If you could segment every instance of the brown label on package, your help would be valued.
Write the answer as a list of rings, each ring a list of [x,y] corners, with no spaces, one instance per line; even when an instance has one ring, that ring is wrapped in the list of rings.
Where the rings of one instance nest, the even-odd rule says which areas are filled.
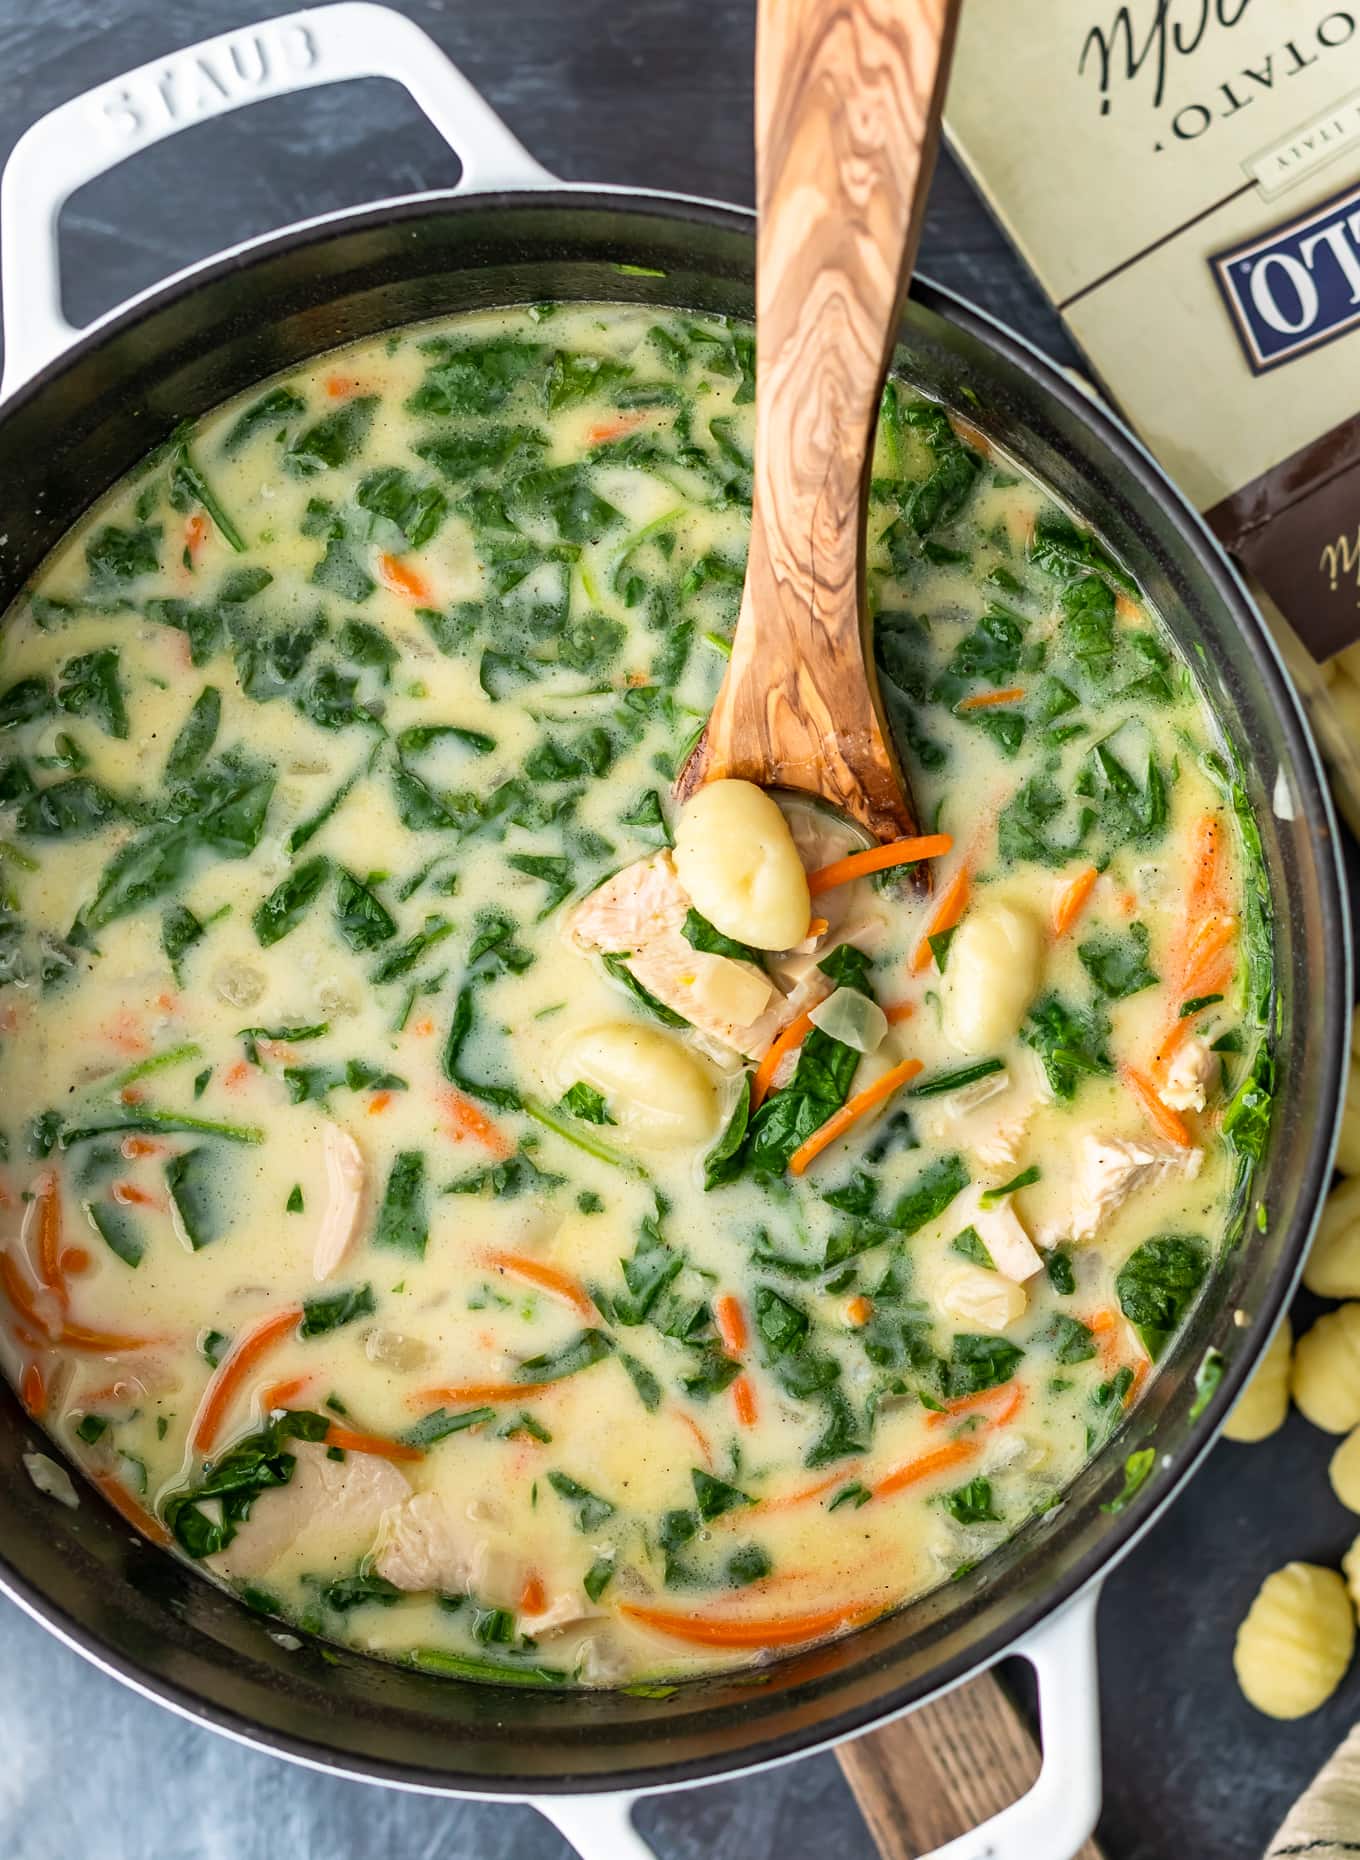
[[[1360,419],[1359,415],[1330,430],[1209,510],[1205,517],[1226,547],[1257,577],[1315,658],[1321,661],[1360,638]]]

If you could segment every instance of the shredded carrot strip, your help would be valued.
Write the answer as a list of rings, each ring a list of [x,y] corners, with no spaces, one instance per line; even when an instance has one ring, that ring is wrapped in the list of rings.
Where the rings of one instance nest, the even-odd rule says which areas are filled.
[[[1088,1328],[1097,1335],[1112,1331],[1117,1327],[1119,1319],[1113,1309],[1105,1307],[1096,1311],[1086,1320]]]
[[[798,1015],[775,1039],[760,1062],[752,1078],[751,1110],[758,1108],[770,1089],[775,1075],[784,1056],[802,1043],[813,1026],[810,1009]]]
[[[886,1497],[949,1469],[977,1455],[980,1451],[980,1441],[971,1438],[957,1440],[923,1454],[905,1463],[876,1484],[872,1489],[875,1498]]]
[[[82,1247],[68,1247],[63,1249],[60,1258],[60,1267],[63,1277],[80,1276],[89,1270],[93,1262],[90,1253]]]
[[[1191,876],[1186,898],[1187,921],[1194,921],[1222,901],[1222,871],[1224,850],[1222,826],[1216,814],[1205,814],[1194,823],[1190,848]]]
[[[519,1599],[520,1610],[525,1613],[536,1614],[543,1612],[546,1601],[546,1590],[542,1578],[536,1573],[530,1573],[526,1578],[522,1587]]]
[[[418,1037],[428,1037],[434,1033],[435,1029],[434,1021],[430,1017],[425,1017],[413,1024],[411,1030],[412,1034]]]
[[[138,1136],[130,1136],[123,1139],[120,1147],[124,1159],[131,1161],[141,1158],[158,1156],[167,1153],[167,1146],[160,1141]]]
[[[10,1254],[0,1251],[0,1286],[17,1315],[37,1334],[75,1350],[104,1354],[115,1354],[144,1348],[150,1339],[96,1330],[62,1318],[55,1326],[40,1313],[33,1289]]]
[[[155,1516],[139,1503],[116,1476],[107,1472],[91,1472],[90,1477],[109,1505],[146,1537],[155,1543],[167,1547],[171,1544],[170,1534]]]
[[[367,1106],[367,1112],[370,1116],[383,1114],[391,1105],[393,1097],[391,1090],[379,1090],[372,1095]]]
[[[481,1143],[497,1157],[504,1158],[512,1153],[514,1146],[494,1122],[469,1098],[457,1091],[451,1090],[444,1094],[443,1101],[450,1118],[454,1137],[459,1140],[469,1136]]]
[[[829,928],[829,920],[819,916],[813,916],[809,922],[807,936],[814,939],[823,935]]]
[[[35,1419],[40,1419],[45,1412],[47,1403],[47,1392],[41,1369],[36,1363],[29,1363],[24,1370],[20,1383],[20,1397],[26,1411]]]
[[[957,925],[967,905],[971,882],[969,870],[966,864],[956,872],[940,896],[926,932],[913,953],[911,964],[914,973],[923,972],[934,959],[929,938],[942,934]]]
[[[358,391],[360,385],[354,378],[340,375],[332,375],[327,378],[325,385],[328,396],[339,399],[350,397]]]
[[[1011,1385],[1011,1393],[1007,1402],[991,1417],[992,1425],[999,1428],[1008,1424],[1017,1415],[1025,1400],[1025,1390],[1023,1385],[1017,1382]]]
[[[49,1172],[44,1178],[38,1191],[37,1206],[37,1227],[39,1274],[42,1282],[57,1298],[64,1309],[69,1302],[69,1295],[61,1270],[62,1220],[59,1185],[55,1172]]]
[[[713,1463],[713,1456],[711,1443],[704,1431],[693,1417],[683,1408],[677,1407],[674,1411],[678,1420],[684,1425],[694,1439],[697,1447],[706,1465],[711,1467]]]
[[[113,1199],[121,1205],[133,1205],[157,1210],[164,1205],[156,1195],[129,1181],[121,1180],[112,1184],[111,1191]]]
[[[959,1397],[947,1402],[942,1409],[929,1411],[925,1424],[932,1428],[947,1424],[950,1420],[979,1408],[987,1408],[1004,1395],[1008,1395],[1014,1384],[1006,1383]]]
[[[195,513],[187,520],[185,528],[185,546],[191,558],[196,558],[207,537],[209,526],[206,517],[199,513]]]
[[[282,1380],[267,1387],[262,1394],[262,1406],[266,1414],[277,1408],[285,1407],[299,1396],[314,1379],[310,1372]]]
[[[813,1613],[741,1620],[691,1612],[677,1612],[625,1603],[618,1612],[667,1637],[700,1645],[739,1648],[758,1648],[791,1645],[818,1638],[867,1621],[880,1610],[864,1605],[845,1604]]]
[[[433,597],[432,590],[428,582],[414,570],[390,554],[380,554],[377,564],[379,580],[392,592],[419,604],[429,604]]]
[[[922,1062],[918,1059],[909,1059],[891,1069],[872,1084],[849,1099],[846,1104],[813,1133],[791,1156],[788,1167],[793,1175],[802,1175],[813,1160],[865,1113],[892,1095],[922,1070]]]
[[[745,1350],[748,1340],[746,1320],[739,1302],[733,1294],[722,1294],[713,1302],[713,1313],[723,1347],[731,1355],[739,1355]]]
[[[621,413],[613,419],[597,422],[588,429],[585,436],[587,445],[596,446],[627,435],[644,423],[647,417],[646,412],[641,409]]]
[[[742,1516],[749,1516],[752,1509],[770,1512],[780,1512],[801,1507],[846,1482],[853,1474],[853,1468],[840,1470],[812,1484],[783,1495],[758,1500],[756,1507],[743,1509]],[[737,1513],[733,1512],[725,1515],[736,1517]]]
[[[1217,815],[1207,813],[1197,819],[1191,831],[1189,855],[1190,872],[1185,894],[1181,952],[1173,967],[1171,983],[1176,1004],[1175,1017],[1170,1021],[1152,1061],[1155,1072],[1164,1070],[1191,1032],[1191,1017],[1178,1014],[1181,1002],[1201,995],[1225,992],[1235,967],[1236,920],[1228,910],[1224,887],[1224,829]]]
[[[53,1328],[42,1315],[37,1305],[34,1292],[13,1257],[7,1252],[0,1252],[0,1283],[10,1304],[16,1313],[37,1331],[50,1335]]]
[[[223,1084],[228,1089],[236,1089],[243,1085],[250,1076],[251,1069],[248,1063],[244,1059],[236,1061],[223,1076]]]
[[[952,837],[946,833],[905,838],[844,857],[810,874],[808,880],[809,894],[814,897],[861,877],[897,866],[944,855],[953,847]]]
[[[149,1050],[149,1043],[137,1025],[135,1017],[129,1012],[124,1012],[114,1021],[105,1024],[99,1031],[108,1043],[133,1056],[141,1055]]]
[[[359,1452],[393,1461],[412,1462],[420,1460],[425,1456],[420,1448],[331,1423],[325,1438],[325,1444],[345,1450]]]
[[[990,692],[975,694],[961,700],[955,708],[957,713],[961,713],[1013,703],[1024,698],[1027,691],[1022,687],[1013,687]]]
[[[219,1364],[208,1384],[191,1428],[190,1439],[195,1450],[206,1453],[214,1444],[226,1414],[244,1379],[264,1355],[296,1328],[303,1315],[301,1305],[290,1305],[268,1315],[243,1334]]]
[[[57,1342],[71,1349],[97,1354],[110,1355],[141,1350],[155,1339],[99,1330],[66,1321],[61,1324],[56,1336]]]
[[[1235,918],[1213,918],[1202,925],[1191,945],[1181,981],[1181,993],[1184,998],[1192,998],[1199,994],[1216,991],[1210,983],[1221,974],[1231,975],[1231,962],[1225,966],[1223,959],[1233,944],[1237,928]]]
[[[1096,866],[1088,865],[1060,889],[1055,900],[1052,922],[1052,931],[1055,939],[1065,935],[1081,915],[1097,882],[1098,872]]]
[[[425,1407],[434,1404],[487,1404],[513,1401],[541,1393],[556,1384],[525,1382],[487,1382],[429,1388],[414,1393],[407,1397],[408,1406]]]
[[[755,1426],[757,1416],[757,1409],[754,1388],[748,1375],[743,1374],[735,1379],[731,1386],[734,1410],[739,1424],[745,1427]]]
[[[1178,1112],[1161,1101],[1152,1080],[1134,1067],[1126,1065],[1123,1069],[1124,1080],[1150,1119],[1168,1140],[1181,1147],[1190,1148],[1193,1142],[1189,1128]]]
[[[986,434],[976,426],[955,414],[950,414],[948,418],[955,433],[963,442],[982,454],[984,458],[991,457],[992,443]]]
[[[896,1025],[912,1017],[916,1010],[916,1003],[912,1000],[905,1000],[885,1006],[884,1011],[886,1019],[890,1025]]]
[[[869,1298],[861,1294],[851,1299],[846,1306],[846,1320],[853,1326],[857,1328],[863,1327],[867,1323],[873,1312],[873,1304]]]
[[[1231,945],[1235,937],[1235,930],[1229,930],[1226,943],[1218,961],[1199,969],[1181,980],[1177,989],[1178,996],[1181,1000],[1226,992],[1236,964]],[[1194,1030],[1195,1022],[1193,1015],[1182,1016],[1178,1010],[1175,1018],[1168,1025],[1153,1060],[1154,1071],[1164,1072],[1169,1063]]]
[[[596,1307],[584,1288],[567,1273],[545,1262],[509,1251],[492,1251],[483,1256],[486,1264],[494,1270],[505,1272],[523,1279],[560,1298],[572,1306],[583,1317],[589,1319],[596,1317]]]

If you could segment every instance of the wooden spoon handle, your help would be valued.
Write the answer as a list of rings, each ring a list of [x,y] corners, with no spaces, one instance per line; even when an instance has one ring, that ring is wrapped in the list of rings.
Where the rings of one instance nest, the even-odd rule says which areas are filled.
[[[899,770],[879,721],[872,663],[864,642],[863,538],[874,424],[914,257],[958,0],[759,0],[756,69],[757,193],[757,436],[750,558],[732,660],[704,741],[681,782],[681,793],[726,774],[793,787],[836,801],[881,839],[915,831]]]
[[[836,1753],[883,1860],[912,1860],[977,1827],[1026,1792],[1039,1774],[1039,1751],[1026,1724],[995,1675],[990,1672],[882,1729],[837,1747]],[[1074,1860],[1103,1860],[1095,1839],[1088,1840]]]

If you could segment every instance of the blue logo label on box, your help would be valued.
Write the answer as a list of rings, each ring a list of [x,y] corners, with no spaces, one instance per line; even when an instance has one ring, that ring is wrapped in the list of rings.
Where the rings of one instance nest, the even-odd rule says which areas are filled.
[[[1313,209],[1247,242],[1210,256],[1211,265],[1252,372],[1260,374],[1336,338],[1360,324],[1360,187],[1359,183]]]

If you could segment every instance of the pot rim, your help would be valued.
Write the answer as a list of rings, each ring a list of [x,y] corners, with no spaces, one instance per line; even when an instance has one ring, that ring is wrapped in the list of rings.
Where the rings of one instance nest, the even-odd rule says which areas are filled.
[[[1285,734],[1305,816],[1311,814],[1320,843],[1317,856],[1326,956],[1321,984],[1330,997],[1323,1100],[1304,1174],[1304,1201],[1311,1205],[1254,1316],[1256,1344],[1237,1352],[1196,1426],[1199,1435],[1163,1473],[1154,1498],[1112,1524],[1109,1535],[1085,1552],[1049,1594],[1027,1605],[969,1649],[942,1660],[923,1682],[895,1686],[885,1698],[821,1716],[815,1727],[766,1736],[733,1762],[718,1754],[641,1766],[624,1774],[554,1775],[526,1787],[376,1758],[361,1758],[295,1734],[267,1729],[241,1711],[212,1704],[188,1687],[108,1650],[100,1638],[11,1569],[0,1549],[0,1591],[77,1653],[136,1692],[235,1741],[328,1773],[421,1793],[513,1802],[566,1794],[659,1793],[719,1778],[733,1778],[830,1748],[846,1738],[890,1723],[1017,1651],[1042,1625],[1102,1580],[1150,1530],[1202,1463],[1295,1289],[1319,1217],[1339,1130],[1350,1012],[1351,936],[1335,812],[1315,741],[1282,656],[1236,569],[1202,519],[1157,461],[1105,402],[1074,382],[1035,344],[968,300],[918,274],[912,281],[911,298],[1039,380],[1046,393],[1091,430],[1196,553],[1221,603],[1232,614],[1268,687]],[[181,270],[103,314],[0,404],[0,421],[105,342],[175,300],[276,255],[436,212],[517,212],[589,208],[605,213],[628,208],[750,236],[757,216],[750,208],[663,190],[561,182],[554,186],[472,193],[435,189],[344,209],[251,238]]]

